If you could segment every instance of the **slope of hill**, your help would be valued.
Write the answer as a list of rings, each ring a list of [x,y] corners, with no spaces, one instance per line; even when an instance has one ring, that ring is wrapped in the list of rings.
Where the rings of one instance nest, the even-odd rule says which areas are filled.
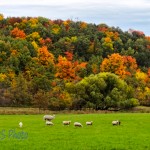
[[[140,105],[150,105],[150,43],[150,37],[146,37],[143,32],[133,30],[129,32],[123,32],[120,28],[110,27],[105,24],[101,24],[97,25],[79,21],[75,22],[71,20],[51,20],[47,18],[39,17],[35,18],[29,17],[16,17],[5,18],[0,14],[0,94],[1,92],[0,101],[0,106],[33,106],[41,108],[48,108],[56,110],[69,108],[70,109],[79,109],[87,107],[96,109],[96,103],[86,98],[78,97],[79,93],[76,93],[67,89],[67,84],[73,86],[92,74],[96,75],[102,72],[110,72],[117,75],[122,80],[127,83],[130,92],[126,96],[135,100],[130,105],[128,104],[117,102],[117,98],[111,98],[112,101],[108,102],[110,107],[125,108],[132,107],[137,104],[137,100]],[[94,95],[88,92],[89,99],[94,99]],[[102,100],[98,105],[106,101],[99,97],[97,98]],[[105,97],[107,97],[108,93],[105,93]],[[112,87],[111,92],[115,89]],[[117,105],[113,105],[113,103],[117,103]],[[109,93],[109,96],[113,93]]]

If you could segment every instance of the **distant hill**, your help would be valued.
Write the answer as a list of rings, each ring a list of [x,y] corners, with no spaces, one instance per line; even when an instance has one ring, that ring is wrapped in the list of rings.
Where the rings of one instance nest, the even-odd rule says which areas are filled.
[[[52,109],[79,108],[76,106],[80,104],[81,108],[88,107],[87,102],[89,100],[83,100],[79,101],[68,92],[65,88],[67,83],[73,83],[75,84],[92,74],[96,75],[102,72],[110,72],[117,75],[118,77],[126,82],[128,86],[134,89],[133,97],[139,101],[140,105],[150,105],[150,37],[147,37],[142,31],[138,31],[131,29],[127,32],[123,32],[119,27],[110,27],[105,24],[90,24],[85,22],[68,20],[52,20],[47,18],[39,17],[34,18],[30,17],[12,17],[4,18],[2,14],[0,16],[0,91],[1,94],[0,99],[0,106],[33,106],[42,108],[45,107]],[[94,107],[92,103],[90,107]]]

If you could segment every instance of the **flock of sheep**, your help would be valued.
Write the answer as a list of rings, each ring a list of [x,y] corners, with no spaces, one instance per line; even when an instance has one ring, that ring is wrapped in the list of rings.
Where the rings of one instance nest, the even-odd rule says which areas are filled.
[[[53,122],[51,122],[55,117],[55,115],[46,115],[42,118],[46,121],[46,125],[54,125]],[[119,125],[122,123],[118,120],[114,120],[116,121],[112,121],[112,125]],[[77,127],[83,127],[83,125],[79,122],[74,122],[74,126]],[[63,125],[70,125],[71,121],[63,121],[63,123],[62,121]],[[87,120],[86,125],[93,125],[93,121],[88,121]]]
[[[54,125],[52,121],[54,118],[55,120],[55,115],[44,115],[43,119],[45,120],[46,125],[51,125],[49,126]],[[113,127],[115,125],[119,125],[122,123],[118,120],[114,120],[116,121],[112,121],[112,122]],[[77,127],[83,127],[83,125],[79,122],[74,122],[74,126]],[[70,125],[71,121],[63,121],[62,124],[65,125]],[[87,126],[92,125],[93,125],[93,121],[87,121],[86,124]],[[19,127],[22,128],[23,127],[23,123],[21,122],[19,122]]]
[[[54,125],[52,121],[55,117],[55,115],[46,115],[42,118],[45,120],[47,126],[48,125]],[[83,127],[83,125],[79,122],[74,122],[74,126],[77,127]],[[63,125],[70,125],[71,121],[63,121],[63,123],[62,121]],[[86,122],[86,125],[92,125],[93,123],[93,121],[90,121]]]

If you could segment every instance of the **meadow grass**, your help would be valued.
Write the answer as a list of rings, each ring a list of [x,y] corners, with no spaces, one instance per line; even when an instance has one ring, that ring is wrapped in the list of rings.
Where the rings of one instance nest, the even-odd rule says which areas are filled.
[[[43,115],[0,115],[0,150],[150,150],[150,113],[114,113],[106,114],[56,114],[56,118],[53,120],[54,126],[46,126],[43,120]],[[118,119],[122,122],[120,126],[112,126],[111,122]],[[83,126],[82,128],[78,128],[73,126],[74,121],[82,122]],[[62,123],[63,120],[71,120],[71,126],[63,126]],[[93,126],[86,126],[85,121],[93,121]],[[21,120],[23,123],[23,128],[19,128],[19,123]]]

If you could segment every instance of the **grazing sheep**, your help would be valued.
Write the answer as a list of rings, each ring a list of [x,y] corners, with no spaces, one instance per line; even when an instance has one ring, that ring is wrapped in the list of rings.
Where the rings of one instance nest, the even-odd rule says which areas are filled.
[[[63,121],[63,125],[70,125],[71,121]]]
[[[50,121],[54,119],[55,117],[55,115],[46,115],[42,118],[46,121],[46,120]]]
[[[19,122],[19,127],[22,128],[23,124],[22,122]]]
[[[92,125],[93,123],[93,121],[88,121],[87,120],[86,125]]]
[[[82,124],[78,122],[74,122],[74,126],[77,127],[83,127],[83,125]]]
[[[112,121],[112,125],[120,125],[122,123],[118,120],[114,121]]]
[[[46,120],[46,125],[55,125],[51,122]]]

